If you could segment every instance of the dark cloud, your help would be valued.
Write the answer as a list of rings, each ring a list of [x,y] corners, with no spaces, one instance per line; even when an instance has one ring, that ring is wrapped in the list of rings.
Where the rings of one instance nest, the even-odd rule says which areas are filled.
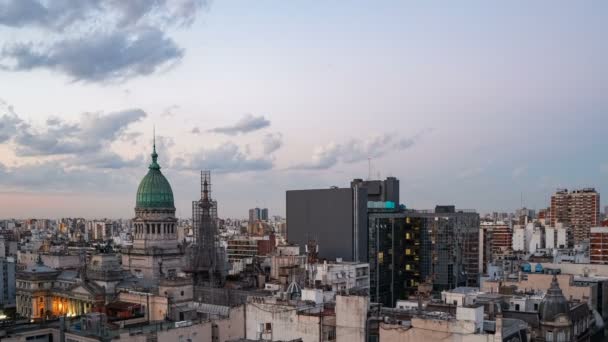
[[[19,131],[15,133],[16,153],[22,156],[67,154],[82,153],[95,153],[100,151],[104,148],[108,149],[109,145],[124,134],[129,125],[144,118],[146,114],[142,109],[130,109],[104,115],[97,113],[86,113],[82,115],[78,123],[67,123],[55,118],[54,124],[46,127],[46,131],[39,131],[28,125],[23,126]]]
[[[298,164],[289,169],[312,170],[317,170],[328,169],[340,162],[347,163],[354,163],[373,158],[379,158],[393,151],[403,150],[412,147],[419,136],[418,134],[413,138],[402,138],[396,140],[394,134],[386,134],[364,139],[351,139],[345,143],[339,144],[332,142],[316,148],[313,153],[312,160],[309,162]]]
[[[49,47],[35,46],[31,44],[19,44],[3,48],[4,68],[14,71],[25,71],[40,68],[46,68],[66,74],[76,81],[119,81],[136,76],[148,75],[167,65],[180,59],[183,55],[183,50],[178,47],[173,40],[165,36],[164,32],[154,28],[147,28],[128,31],[118,31],[107,33],[100,33],[70,40],[60,41]]]
[[[25,71],[41,68],[49,69],[66,74],[75,81],[102,82],[120,82],[132,77],[148,75],[177,62],[183,57],[184,51],[166,33],[171,26],[183,27],[192,24],[199,10],[206,2],[202,0],[62,0],[43,1],[39,0],[0,0],[0,25],[21,28],[35,27],[41,31],[44,37],[39,43],[21,42],[3,47],[0,57],[0,68],[12,71]]]
[[[90,168],[101,169],[118,169],[136,167],[140,167],[145,164],[143,156],[141,156],[130,159],[125,158],[111,151],[101,151],[97,153],[81,155],[68,159],[70,165],[78,166],[82,165]]]
[[[118,27],[127,27],[141,25],[168,26],[173,25],[182,26],[191,24],[198,12],[207,2],[202,0],[77,0],[0,0],[0,25],[15,27],[34,26],[55,31],[71,30],[92,22],[102,22],[107,28]]]
[[[30,191],[34,189],[37,191],[58,191],[77,192],[81,193],[85,191],[103,192],[108,191],[113,192],[135,187],[135,178],[123,173],[119,174],[108,171],[96,169],[70,168],[56,161],[48,161],[33,164],[10,167],[10,168],[0,163],[0,188],[4,191]]]
[[[209,148],[203,149],[190,156],[187,163],[182,159],[175,165],[185,169],[196,170],[207,169],[219,173],[235,173],[251,171],[259,171],[272,169],[273,163],[271,159],[266,157],[252,157],[249,153],[233,143],[229,142],[213,148]],[[185,164],[179,165],[181,163]]]
[[[237,122],[233,125],[215,128],[208,131],[212,132],[230,135],[235,135],[241,133],[247,133],[262,129],[266,127],[270,126],[271,122],[262,115],[258,116],[254,116],[251,114],[246,114]]]
[[[22,120],[15,115],[11,114],[5,114],[0,117],[0,143],[3,143],[12,138],[17,130],[19,126],[23,124]]]
[[[274,133],[266,134],[264,137],[263,141],[262,141],[264,153],[266,154],[270,154],[276,151],[282,147],[283,143],[282,138],[282,134],[277,132],[278,133]]]

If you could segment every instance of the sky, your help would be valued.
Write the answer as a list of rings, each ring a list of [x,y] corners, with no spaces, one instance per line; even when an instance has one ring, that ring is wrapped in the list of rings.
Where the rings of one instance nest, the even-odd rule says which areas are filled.
[[[213,195],[221,217],[246,217],[249,207],[268,207],[271,215],[285,215],[285,190],[348,186],[352,178],[395,176],[400,179],[402,201],[409,208],[429,209],[440,203],[486,212],[548,207],[550,195],[557,188],[594,187],[608,196],[608,25],[608,1],[462,1],[456,2],[362,1],[104,0],[0,0],[0,218],[52,217],[132,218],[138,183],[147,172],[155,127],[159,162],[173,189],[178,217],[190,217],[191,202],[199,197],[199,170],[212,170]]]

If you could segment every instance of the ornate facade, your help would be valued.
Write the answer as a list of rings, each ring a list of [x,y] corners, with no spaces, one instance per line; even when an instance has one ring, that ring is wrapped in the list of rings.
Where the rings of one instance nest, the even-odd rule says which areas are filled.
[[[76,271],[67,270],[61,271],[45,266],[40,262],[17,273],[17,283],[16,294],[17,312],[20,316],[35,319],[49,318],[61,316],[78,316],[95,310],[104,305],[105,289],[93,283],[84,281],[83,274]]]
[[[158,156],[154,144],[151,163],[148,172],[139,185],[136,198],[133,239],[133,247],[122,251],[122,261],[123,269],[127,270],[136,276],[148,279],[158,279],[162,276],[175,276],[182,270],[184,263],[184,251],[178,244],[177,223],[172,189],[169,183],[160,170],[161,168],[157,161]]]

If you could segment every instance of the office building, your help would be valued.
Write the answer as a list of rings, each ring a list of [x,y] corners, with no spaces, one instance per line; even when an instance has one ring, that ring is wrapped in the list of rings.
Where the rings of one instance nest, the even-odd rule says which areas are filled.
[[[269,219],[269,213],[268,208],[263,208],[262,210],[261,208],[260,220],[263,221],[267,222]]]
[[[421,217],[414,212],[383,211],[375,210],[369,213],[369,261],[370,275],[370,297],[372,302],[377,302],[390,307],[394,306],[395,302],[400,299],[405,299],[416,294],[418,285],[424,281],[426,276],[430,275],[431,262],[430,253],[423,255],[423,251],[430,252],[428,233],[428,219]]]
[[[319,257],[334,260],[341,258],[346,261],[367,261],[367,192],[365,188],[356,186],[349,188],[340,188],[334,187],[327,189],[301,190],[291,190],[286,192],[287,238],[289,242],[300,246],[302,254],[304,252],[304,248],[309,242],[314,240],[319,247]]]
[[[369,238],[370,290],[371,300],[393,307],[396,301],[414,295],[422,282],[430,282],[437,291],[463,286],[478,286],[480,269],[479,262],[480,219],[476,212],[456,210],[454,206],[437,206],[434,211],[420,211],[393,209],[369,209]]]
[[[429,220],[428,235],[430,242],[424,248],[430,247],[431,259],[431,265],[430,274],[434,288],[438,290],[450,289],[460,286],[474,287],[479,285],[479,245],[480,223],[479,214],[471,210],[456,210],[454,206],[437,206],[434,212],[421,212],[421,216]]]
[[[589,239],[589,232],[591,227],[599,226],[599,216],[600,194],[593,188],[584,188],[586,189],[574,190],[570,192],[566,189],[558,189],[556,193],[551,196],[551,208],[550,212],[551,218],[551,226],[555,226],[558,223],[562,223],[572,228],[573,244],[579,244],[584,240]]]
[[[319,247],[319,257],[334,260],[341,257],[346,261],[367,261],[367,237],[367,213],[368,207],[378,207],[399,208],[399,180],[394,177],[389,177],[384,180],[371,180],[353,179],[350,188],[342,188],[334,187],[327,189],[305,190],[297,190],[287,191],[287,238],[289,242],[297,244],[303,249],[309,241],[314,240]]]
[[[16,263],[14,257],[9,257],[5,258],[0,258],[0,309],[11,307],[15,307],[16,291]]]
[[[394,177],[388,177],[384,180],[370,180],[354,179],[351,183],[351,187],[359,186],[358,187],[366,188],[368,201],[375,202],[390,202],[394,203],[398,206],[400,204],[399,191],[399,180]]]

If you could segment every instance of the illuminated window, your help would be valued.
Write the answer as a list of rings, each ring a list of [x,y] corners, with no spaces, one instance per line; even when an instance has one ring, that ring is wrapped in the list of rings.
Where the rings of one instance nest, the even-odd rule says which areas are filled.
[[[409,239],[407,240],[411,239],[411,236],[409,232],[407,233],[406,234],[406,239]]]
[[[406,264],[405,267],[405,268],[407,271],[411,270],[411,265],[410,264]]]
[[[410,250],[409,248],[405,250],[405,254],[407,255],[411,255],[411,248]]]
[[[406,219],[406,223],[409,224],[410,222],[410,217],[407,217]]]

